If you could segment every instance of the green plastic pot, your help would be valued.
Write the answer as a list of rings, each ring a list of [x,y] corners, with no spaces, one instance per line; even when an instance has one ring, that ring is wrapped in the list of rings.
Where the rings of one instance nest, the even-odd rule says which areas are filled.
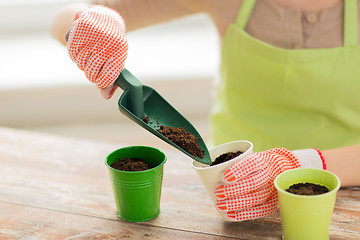
[[[286,171],[277,176],[274,183],[278,193],[282,223],[283,235],[283,240],[322,240],[329,239],[329,229],[335,204],[337,191],[340,187],[340,180],[336,175],[324,170],[305,168],[300,168]],[[329,189],[328,193],[317,195],[299,195],[290,193],[285,191],[292,185],[298,183],[304,183],[306,182],[317,184],[325,186]]]
[[[105,162],[108,168],[115,199],[118,217],[127,221],[136,222],[143,222],[154,218],[160,214],[160,203],[163,173],[163,167],[166,160],[166,155],[158,149],[146,146],[130,146],[128,147],[121,148],[109,154],[106,159]],[[152,168],[148,170],[134,172],[126,171],[122,171],[112,168],[111,164],[121,159],[122,158],[140,158],[149,164]]]

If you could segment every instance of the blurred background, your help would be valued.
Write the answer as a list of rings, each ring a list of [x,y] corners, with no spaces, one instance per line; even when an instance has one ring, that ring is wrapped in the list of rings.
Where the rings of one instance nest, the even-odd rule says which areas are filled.
[[[67,136],[114,142],[121,144],[141,144],[150,145],[156,141],[159,145],[161,142],[125,117],[118,111],[117,101],[123,90],[119,89],[112,99],[107,101],[101,98],[96,87],[89,83],[84,75],[70,59],[65,48],[50,36],[50,26],[57,11],[63,7],[76,1],[70,0],[0,0],[0,107],[1,113],[0,126],[38,131]],[[126,67],[144,83],[155,89],[187,118],[191,121],[206,140],[208,136],[208,115],[212,102],[211,97],[214,80],[217,74],[219,65],[219,43],[216,30],[208,16],[204,14],[197,14],[167,23],[153,26],[128,33],[129,51]]]

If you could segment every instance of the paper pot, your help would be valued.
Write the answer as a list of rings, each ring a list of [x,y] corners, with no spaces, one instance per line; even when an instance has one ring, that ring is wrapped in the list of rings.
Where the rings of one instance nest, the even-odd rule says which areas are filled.
[[[236,141],[223,144],[210,149],[209,154],[210,152],[211,161],[214,162],[216,158],[225,153],[241,151],[243,153],[237,157],[226,162],[212,166],[206,165],[196,161],[192,161],[192,168],[195,169],[200,178],[210,197],[215,204],[216,200],[214,193],[214,187],[220,183],[221,175],[225,170],[227,168],[240,159],[250,155],[253,153],[253,145],[250,141],[240,140],[240,141]]]
[[[161,151],[155,148],[144,146],[131,146],[116,150],[108,155],[105,161],[108,168],[114,194],[117,210],[117,215],[122,219],[134,222],[140,222],[149,220],[157,216],[160,211],[160,202],[163,173],[163,167],[166,160],[166,155]],[[122,171],[112,168],[111,164],[121,159],[122,158],[137,158],[144,159],[152,168],[148,170],[134,172],[126,171]]]
[[[305,168],[299,168],[283,172],[282,174],[278,175],[274,182],[276,188],[278,192],[281,216],[282,220],[283,239],[288,240],[324,240],[329,238],[329,229],[334,208],[337,192],[340,187],[340,181],[336,175],[324,170]],[[328,193],[317,195],[299,195],[290,193],[285,191],[292,185],[298,183],[305,183],[307,182],[325,186],[329,189]]]

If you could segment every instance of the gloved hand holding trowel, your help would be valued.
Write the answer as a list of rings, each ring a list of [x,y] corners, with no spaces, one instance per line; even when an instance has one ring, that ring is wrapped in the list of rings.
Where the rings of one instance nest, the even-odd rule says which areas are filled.
[[[196,160],[209,164],[211,163],[208,151],[204,142],[194,127],[164,99],[153,89],[147,86],[143,86],[141,82],[127,70],[124,70],[124,63],[127,56],[128,49],[128,45],[125,34],[125,26],[123,18],[115,11],[109,8],[100,6],[94,6],[82,10],[76,13],[73,22],[72,26],[65,35],[65,39],[68,51],[71,58],[85,74],[87,78],[99,88],[101,96],[106,99],[110,99],[119,85],[125,91],[119,101],[119,108],[124,114],[144,128]],[[170,123],[175,130],[180,127],[187,130],[186,134],[198,140],[190,144],[198,149],[186,149],[186,144],[181,143],[169,139],[159,127]]]
[[[218,210],[226,213],[228,221],[238,221],[260,217],[270,214],[276,210],[278,202],[273,182],[275,177],[285,170],[306,166],[310,162],[309,166],[314,166],[321,169],[325,169],[325,162],[320,151],[311,149],[310,153],[306,150],[294,153],[286,149],[272,149],[264,152],[256,153],[237,162],[225,171],[223,177],[223,183],[216,187],[214,193],[217,198],[217,206]],[[99,88],[102,96],[107,99],[111,97],[118,85],[125,90],[130,85],[139,85],[138,80],[123,70],[128,47],[125,35],[125,26],[123,18],[115,11],[105,7],[93,6],[76,13],[69,33],[67,47],[72,60],[84,71],[87,78]],[[119,101],[120,110],[146,129],[156,134],[154,128],[143,123],[141,117],[143,112],[147,115],[158,114],[158,111],[144,101],[143,104],[145,109],[138,114],[134,114],[131,109],[135,106],[129,103],[128,99],[133,100],[131,96],[126,96]],[[145,86],[144,90],[164,105],[158,108],[163,110],[169,108],[168,112],[162,112],[160,117],[167,120],[175,118],[181,126],[185,125],[193,127],[163,99],[150,88]],[[337,169],[337,164],[334,164],[334,159],[330,159],[332,168]],[[208,154],[204,155],[205,162],[210,158]],[[122,85],[122,80],[130,80],[130,81]],[[205,151],[206,145],[202,142],[201,146]],[[192,128],[193,134],[197,134],[196,130]],[[174,116],[169,116],[169,112],[173,112]]]
[[[117,87],[114,83],[120,73],[124,69],[124,65],[128,51],[128,46],[125,34],[125,26],[124,21],[120,15],[114,10],[100,6],[90,7],[77,13],[74,18],[73,25],[66,36],[68,52],[71,58],[85,74],[88,79],[98,87],[103,98],[110,99]]]

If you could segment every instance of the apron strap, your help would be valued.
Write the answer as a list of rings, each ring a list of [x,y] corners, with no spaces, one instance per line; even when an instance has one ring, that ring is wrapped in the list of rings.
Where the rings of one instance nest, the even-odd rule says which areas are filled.
[[[358,38],[358,1],[356,0],[344,0],[344,46],[355,46],[359,45]]]
[[[246,26],[249,18],[256,3],[256,0],[243,0],[235,22],[237,26],[238,26],[242,29],[245,29]]]

